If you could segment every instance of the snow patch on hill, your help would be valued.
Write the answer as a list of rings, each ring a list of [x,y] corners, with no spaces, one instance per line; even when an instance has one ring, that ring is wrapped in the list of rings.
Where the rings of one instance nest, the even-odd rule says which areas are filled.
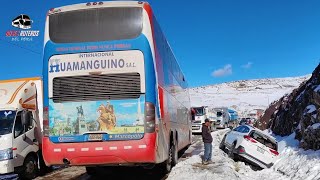
[[[290,93],[302,83],[311,77],[311,75],[306,75],[308,76],[296,77],[281,78],[267,79],[244,80],[220,84],[193,88],[190,89],[191,105],[194,106],[203,106],[218,107],[225,106],[230,107],[238,111],[240,115],[244,116],[250,111],[254,109],[266,109],[270,103],[279,99],[286,94]]]

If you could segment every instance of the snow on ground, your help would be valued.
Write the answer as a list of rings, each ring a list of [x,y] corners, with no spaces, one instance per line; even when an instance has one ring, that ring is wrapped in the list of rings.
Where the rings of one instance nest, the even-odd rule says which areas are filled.
[[[313,129],[319,129],[320,127],[320,123],[316,123],[311,126]]]
[[[314,90],[314,92],[318,92],[320,89],[320,85],[318,85]]]
[[[266,109],[270,103],[274,101],[279,99],[286,94],[291,93],[294,89],[299,87],[302,82],[310,78],[312,76],[308,75],[307,76],[288,78],[261,79],[253,80],[245,80],[226,83],[219,84],[200,87],[191,88],[189,92],[190,92],[191,104],[193,106],[202,106],[206,105],[211,107],[224,106],[233,108],[239,112],[239,114],[244,116],[250,111],[254,109]]]
[[[228,130],[222,130],[211,133],[214,137],[213,146],[213,159],[214,164],[206,166],[202,168],[194,166],[194,164],[201,163],[201,155],[203,155],[203,145],[202,148],[202,152],[194,155],[187,159],[177,164],[172,170],[167,180],[194,180],[198,179],[204,180],[208,179],[223,180],[229,179],[248,180],[256,179],[267,180],[285,180],[289,179],[318,180],[320,179],[320,151],[305,151],[298,148],[298,141],[294,140],[294,134],[287,137],[275,137],[279,142],[279,150],[281,154],[273,167],[259,171],[254,171],[247,165],[242,162],[235,162],[226,155],[219,147],[220,142],[223,136]]]
[[[294,140],[295,132],[289,136],[283,137],[275,136],[280,145],[281,154],[281,158],[277,161],[273,167],[272,167],[274,171],[277,171],[287,175],[291,179],[315,180],[320,180],[320,150],[316,151],[312,150],[308,150],[306,151],[298,147],[299,143],[298,140]]]
[[[306,113],[312,113],[318,109],[314,106],[316,105],[309,105],[306,107],[307,111]]]
[[[73,166],[72,167],[64,168],[59,169],[43,177],[39,177],[35,179],[38,180],[68,180],[68,179],[72,180],[76,179],[81,175],[86,173],[85,167],[79,166],[81,167]]]

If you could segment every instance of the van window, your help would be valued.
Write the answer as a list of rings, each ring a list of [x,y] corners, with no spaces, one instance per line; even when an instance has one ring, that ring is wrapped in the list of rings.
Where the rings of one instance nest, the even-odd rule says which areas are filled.
[[[31,111],[28,111],[27,115],[26,119],[27,117],[26,121],[26,125],[27,131],[31,130],[33,127],[33,115]]]
[[[21,111],[17,113],[15,124],[14,129],[14,138],[16,138],[23,134],[24,133],[24,129],[22,124],[21,115]]]

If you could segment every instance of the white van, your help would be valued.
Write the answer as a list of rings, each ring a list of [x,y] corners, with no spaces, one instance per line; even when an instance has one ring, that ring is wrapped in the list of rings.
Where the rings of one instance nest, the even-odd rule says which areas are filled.
[[[26,179],[34,179],[39,171],[39,166],[44,164],[42,158],[41,152],[42,132],[42,111],[43,101],[42,82],[40,78],[26,78],[22,79],[8,80],[0,81],[0,174],[16,173]]]

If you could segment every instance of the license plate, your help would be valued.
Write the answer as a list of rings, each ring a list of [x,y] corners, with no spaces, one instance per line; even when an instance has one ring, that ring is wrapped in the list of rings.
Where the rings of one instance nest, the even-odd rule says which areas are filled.
[[[262,147],[257,147],[257,151],[263,154],[264,154],[264,149],[260,148]]]
[[[91,141],[101,141],[103,137],[103,135],[101,134],[89,134],[88,140]]]

